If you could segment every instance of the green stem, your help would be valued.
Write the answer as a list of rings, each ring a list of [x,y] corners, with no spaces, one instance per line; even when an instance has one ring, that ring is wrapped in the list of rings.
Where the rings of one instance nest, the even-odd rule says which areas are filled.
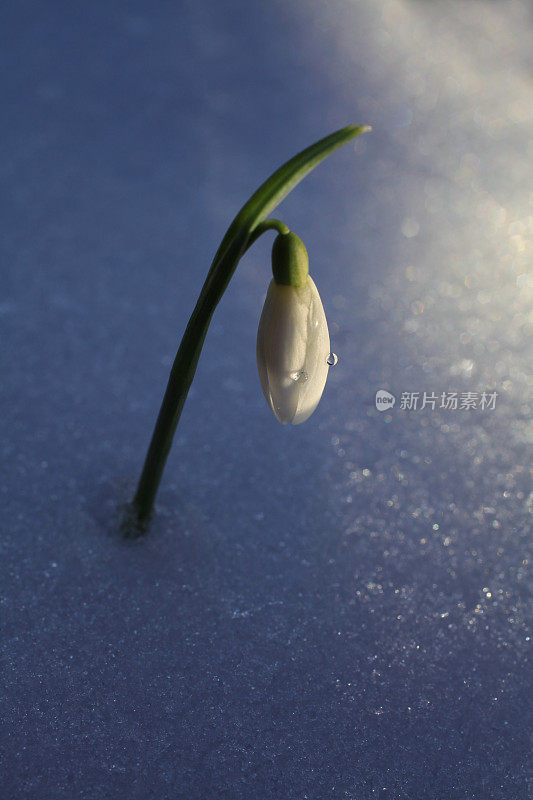
[[[196,368],[211,318],[241,258],[249,247],[267,230],[274,229],[281,233],[288,233],[289,229],[280,220],[264,219],[304,177],[332,152],[350,140],[371,129],[367,126],[348,126],[319,141],[294,157],[275,172],[252,196],[233,220],[218,249],[176,355],[137,489],[125,523],[126,532],[142,532],[142,526],[149,518],[175,432]]]
[[[209,286],[207,279],[186,329],[174,362],[148,451],[133,503],[136,517],[141,522],[147,519],[150,515],[164,468],[172,443],[173,438],[196,368],[207,331],[212,315],[225,287],[216,292]],[[243,253],[266,231],[273,229],[281,233],[289,233],[289,228],[279,220],[269,219],[259,224],[250,236]]]
[[[281,234],[288,234],[290,230],[287,225],[280,221],[275,219],[267,219],[257,225],[253,232],[251,233],[246,245],[245,252],[249,249],[254,242],[265,232],[269,230],[275,230]]]

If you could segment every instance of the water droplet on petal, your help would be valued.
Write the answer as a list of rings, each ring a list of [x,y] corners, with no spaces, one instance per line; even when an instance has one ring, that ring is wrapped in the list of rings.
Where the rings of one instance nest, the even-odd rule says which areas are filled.
[[[290,378],[295,382],[302,382],[307,381],[308,377],[308,374],[303,370],[298,370],[300,371],[295,371],[290,374]]]
[[[326,361],[329,366],[334,366],[337,364],[338,360],[338,356],[334,353],[332,352],[327,356]]]

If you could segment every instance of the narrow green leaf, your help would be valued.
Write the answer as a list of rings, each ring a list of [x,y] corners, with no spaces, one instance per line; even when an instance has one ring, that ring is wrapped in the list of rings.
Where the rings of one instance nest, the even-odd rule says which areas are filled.
[[[245,241],[257,224],[267,217],[304,177],[334,151],[359,135],[371,130],[370,126],[362,126],[350,125],[333,133],[310,146],[292,158],[272,174],[256,191],[241,209],[231,224],[221,243],[214,260],[213,267],[236,242]]]

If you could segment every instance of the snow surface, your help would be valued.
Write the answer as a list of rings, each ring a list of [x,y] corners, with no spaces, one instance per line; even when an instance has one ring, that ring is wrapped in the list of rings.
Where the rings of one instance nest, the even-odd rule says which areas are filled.
[[[431,3],[402,0],[264,2],[18,2],[2,5],[2,184],[5,191],[1,279],[3,514],[1,549],[3,697],[1,800],[220,799],[526,800],[531,692],[526,580],[531,512],[531,400],[532,110],[532,11],[526,0]],[[275,212],[305,241],[339,358],[316,414],[301,428],[279,427],[262,398],[255,366],[255,334],[269,275],[269,234],[246,255],[214,318],[166,472],[151,533],[134,542],[119,538],[120,508],[135,486],[177,344],[223,232],[240,205],[274,168],[311,142],[351,122],[373,124],[374,132],[329,158]],[[401,410],[401,392],[498,392],[494,410]],[[376,390],[390,390],[398,400],[389,413],[375,410]]]

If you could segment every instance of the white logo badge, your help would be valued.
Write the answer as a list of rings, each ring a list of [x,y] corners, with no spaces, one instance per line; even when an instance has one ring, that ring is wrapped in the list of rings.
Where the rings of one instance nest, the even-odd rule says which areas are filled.
[[[396,400],[395,396],[385,390],[382,389],[377,391],[375,397],[375,401],[376,409],[381,412],[388,410],[394,407]]]

